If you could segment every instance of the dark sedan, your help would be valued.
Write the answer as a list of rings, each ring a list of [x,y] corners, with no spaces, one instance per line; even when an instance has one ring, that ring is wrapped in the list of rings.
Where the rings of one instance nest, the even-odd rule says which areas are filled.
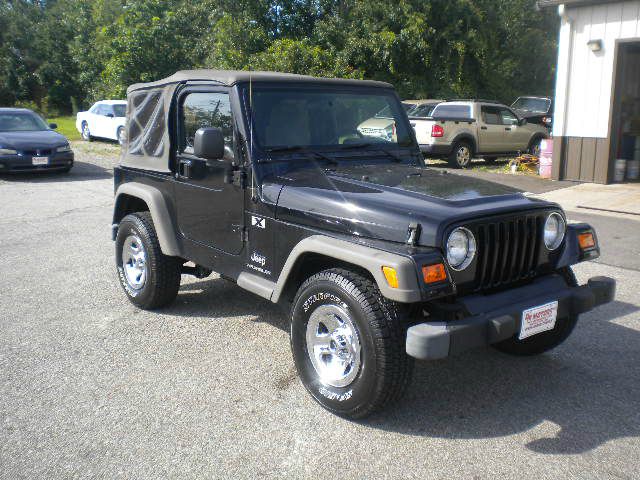
[[[47,125],[42,118],[32,111],[27,109],[9,108],[0,108],[0,173],[36,171],[42,170],[68,172],[73,166],[74,156],[68,141],[64,136],[54,131],[55,124]]]

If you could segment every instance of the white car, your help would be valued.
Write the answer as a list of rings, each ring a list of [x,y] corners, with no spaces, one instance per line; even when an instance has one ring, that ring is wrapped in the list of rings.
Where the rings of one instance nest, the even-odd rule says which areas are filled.
[[[88,111],[78,112],[76,120],[76,127],[85,141],[92,141],[93,137],[116,140],[122,145],[125,138],[126,100],[106,100],[96,102]]]

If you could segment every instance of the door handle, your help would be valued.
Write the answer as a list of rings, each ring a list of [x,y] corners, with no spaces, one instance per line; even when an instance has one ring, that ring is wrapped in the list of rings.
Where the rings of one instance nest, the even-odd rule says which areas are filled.
[[[484,126],[483,127],[482,125],[481,130],[488,130],[488,127]]]
[[[193,164],[191,160],[180,160],[179,164],[178,171],[179,176],[186,178],[191,178],[192,168]]]

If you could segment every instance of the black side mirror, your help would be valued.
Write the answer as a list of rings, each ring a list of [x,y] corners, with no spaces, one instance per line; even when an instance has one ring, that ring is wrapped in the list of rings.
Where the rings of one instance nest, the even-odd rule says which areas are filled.
[[[528,122],[526,118],[521,118],[523,119],[520,119],[518,123],[520,125],[518,126],[523,126],[527,124]]]
[[[58,125],[55,123],[50,123],[49,126],[50,129],[57,129]]]
[[[106,117],[113,118],[114,118],[114,114],[112,113],[108,113],[107,112]]]
[[[221,130],[217,128],[201,128],[196,131],[194,141],[194,155],[197,157],[212,160],[220,159],[223,158],[225,150],[224,136]]]

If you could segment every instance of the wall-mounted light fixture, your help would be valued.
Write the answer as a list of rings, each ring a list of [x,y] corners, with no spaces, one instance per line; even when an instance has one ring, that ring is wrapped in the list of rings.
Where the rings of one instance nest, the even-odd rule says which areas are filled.
[[[591,51],[595,53],[596,52],[600,52],[603,48],[603,40],[599,39],[594,39],[596,40],[591,40],[587,42],[587,44]]]

